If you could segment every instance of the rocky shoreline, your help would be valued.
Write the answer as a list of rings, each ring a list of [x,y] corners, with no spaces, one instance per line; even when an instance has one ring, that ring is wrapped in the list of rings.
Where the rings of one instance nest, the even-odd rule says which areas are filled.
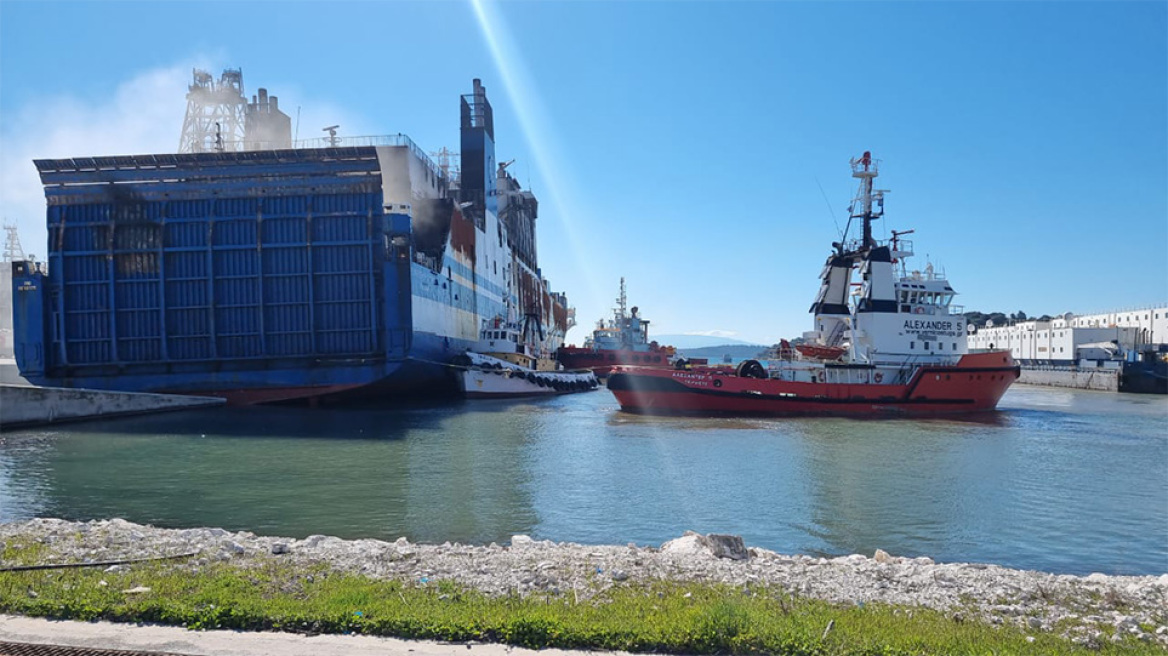
[[[1090,647],[1127,636],[1168,647],[1168,574],[1157,576],[1060,575],[978,564],[936,563],[928,558],[901,558],[879,551],[872,557],[858,555],[830,558],[785,555],[746,546],[735,536],[706,536],[690,533],[657,547],[583,545],[536,540],[515,535],[509,545],[415,544],[403,538],[390,542],[368,539],[352,540],[316,535],[300,540],[262,536],[216,528],[162,529],[117,519],[86,522],[40,519],[0,525],[0,547],[36,541],[48,547],[43,563],[81,563],[198,553],[180,566],[196,569],[216,561],[246,566],[275,558],[302,565],[326,564],[336,570],[378,578],[392,578],[423,585],[446,580],[490,594],[568,594],[584,599],[613,586],[658,580],[750,586],[778,586],[791,594],[841,604],[884,604],[935,609],[962,619],[1015,624],[1031,630],[1054,632]]]

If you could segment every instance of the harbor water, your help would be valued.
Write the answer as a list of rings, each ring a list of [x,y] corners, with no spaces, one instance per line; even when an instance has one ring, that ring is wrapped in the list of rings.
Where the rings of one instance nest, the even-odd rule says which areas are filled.
[[[1161,574],[1168,572],[1168,402],[1166,398],[1014,386],[994,413],[971,420],[742,419],[649,417],[623,413],[606,390],[532,402],[457,402],[375,408],[222,408],[0,433],[0,522],[47,516],[76,520],[118,517],[163,527],[211,526],[293,537],[321,534],[430,542],[505,543],[513,534],[580,543],[657,545],[688,530],[742,535],[747,544],[787,553],[833,556],[884,550],[895,555],[928,556],[943,562],[980,562],[1060,573]]]

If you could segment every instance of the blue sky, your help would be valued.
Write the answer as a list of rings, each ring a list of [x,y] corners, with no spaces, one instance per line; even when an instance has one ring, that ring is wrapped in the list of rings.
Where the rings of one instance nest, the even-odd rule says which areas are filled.
[[[339,122],[342,135],[407,133],[426,151],[458,146],[458,98],[480,77],[495,108],[497,155],[540,197],[539,254],[544,274],[576,305],[581,325],[570,337],[578,343],[591,323],[609,313],[621,275],[657,334],[709,332],[765,343],[807,331],[819,271],[854,191],[847,160],[867,149],[884,162],[879,185],[888,189],[886,230],[913,228],[919,267],[927,258],[946,271],[967,309],[1078,313],[1168,302],[1168,3],[1160,2],[543,2],[287,2],[30,2],[0,1],[0,213],[19,225],[26,250],[44,256],[44,205],[31,158],[171,151],[177,149],[191,68],[242,67],[247,94],[264,85],[298,121],[302,139]]]

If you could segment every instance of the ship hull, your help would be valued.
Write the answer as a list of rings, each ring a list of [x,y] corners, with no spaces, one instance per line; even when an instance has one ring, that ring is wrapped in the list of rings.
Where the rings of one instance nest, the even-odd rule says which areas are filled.
[[[629,366],[668,369],[672,368],[671,354],[662,350],[635,351],[631,350],[595,350],[587,348],[563,347],[557,351],[557,359],[568,369],[590,369],[599,377],[607,377],[616,367]]]
[[[1007,353],[983,353],[963,356],[954,366],[919,366],[904,384],[851,384],[800,382],[740,377],[711,369],[665,371],[641,368],[622,368],[609,377],[608,385],[624,411],[650,414],[746,415],[775,416],[819,415],[888,416],[960,414],[993,410],[1004,393],[1019,375],[1020,370]]]
[[[521,377],[508,371],[469,369],[459,373],[459,383],[465,397],[471,399],[542,397],[576,393],[594,390],[595,377],[590,373],[526,373]]]

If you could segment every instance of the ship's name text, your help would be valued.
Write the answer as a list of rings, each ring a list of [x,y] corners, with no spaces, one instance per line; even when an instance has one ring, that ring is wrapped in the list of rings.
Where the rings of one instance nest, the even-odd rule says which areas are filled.
[[[939,320],[935,321],[923,320],[906,320],[904,323],[904,331],[914,333],[925,331],[934,332],[944,334],[958,334],[962,327],[960,322],[946,321]]]

